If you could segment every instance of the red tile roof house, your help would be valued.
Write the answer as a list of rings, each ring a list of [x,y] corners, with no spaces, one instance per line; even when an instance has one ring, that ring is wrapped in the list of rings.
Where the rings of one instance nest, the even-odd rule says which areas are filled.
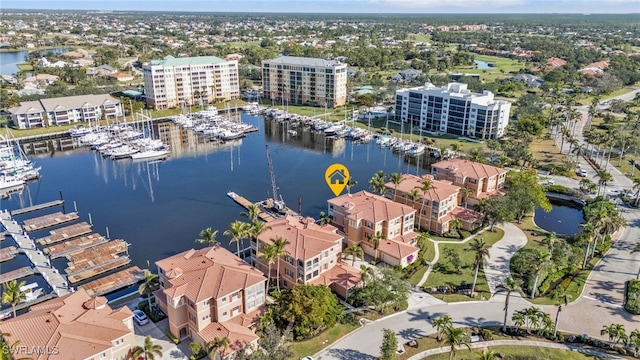
[[[470,231],[476,229],[482,217],[480,213],[457,205],[461,203],[460,192],[461,187],[452,184],[451,181],[443,180],[437,180],[431,175],[424,175],[421,177],[409,174],[404,174],[400,183],[397,188],[393,182],[385,184],[387,190],[384,194],[395,202],[406,204],[413,207],[418,213],[417,218],[421,229],[441,234],[448,232],[450,229],[450,220],[457,219],[461,221],[463,229]],[[432,188],[426,193],[421,190],[422,182],[429,179]],[[418,197],[413,201],[410,194],[413,190],[417,190]]]
[[[495,166],[484,164],[462,159],[452,159],[450,160],[442,161],[432,164],[432,174],[435,179],[451,181],[454,185],[472,190],[465,201],[470,205],[478,204],[480,199],[504,194],[504,186],[507,170]]]
[[[253,331],[259,317],[264,312],[266,278],[257,270],[229,251],[219,246],[214,246],[196,250],[192,249],[156,262],[158,269],[160,289],[154,292],[159,308],[167,314],[170,332],[178,338],[183,339],[187,337],[204,344],[217,338],[229,338],[229,346],[218,351],[223,359],[230,358],[236,351],[245,346],[256,346],[259,337]]]
[[[418,234],[414,232],[414,223],[416,211],[409,206],[397,203],[387,198],[364,191],[353,194],[347,194],[328,200],[328,215],[331,219],[331,223],[347,235],[348,245],[355,243],[363,247],[366,254],[372,256],[377,256],[384,262],[393,266],[399,265],[405,267],[412,263],[417,257],[419,249],[415,245],[415,239]],[[385,238],[380,241],[378,251],[376,251],[371,240],[378,232]]]
[[[116,360],[125,359],[130,349],[136,346],[133,321],[133,314],[126,306],[115,310],[110,308],[105,297],[92,298],[81,288],[76,292],[32,306],[29,312],[3,322],[0,326],[2,332],[10,334],[9,342],[20,341],[15,354],[15,358],[29,358],[35,360],[47,359],[52,360],[91,359],[111,359]]]
[[[361,277],[360,270],[354,268],[341,260],[342,245],[344,241],[344,236],[338,233],[336,227],[329,225],[320,226],[311,218],[300,219],[293,216],[287,216],[266,222],[267,230],[259,236],[258,241],[252,240],[251,244],[252,254],[252,260],[257,268],[261,270],[264,274],[268,274],[268,263],[264,260],[259,258],[257,254],[263,252],[266,244],[271,244],[276,237],[281,237],[289,242],[285,249],[286,254],[279,259],[280,267],[279,280],[283,286],[290,288],[296,284],[327,285],[337,294],[344,298],[350,293],[351,289],[359,285]],[[271,279],[278,279],[277,262],[271,265]]]

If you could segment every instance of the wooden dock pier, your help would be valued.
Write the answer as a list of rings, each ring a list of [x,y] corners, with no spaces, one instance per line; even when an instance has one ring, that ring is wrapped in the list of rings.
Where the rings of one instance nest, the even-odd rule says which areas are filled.
[[[65,214],[61,212],[58,212],[30,219],[23,220],[23,228],[28,232],[38,231],[44,229],[55,226],[74,221],[80,218],[76,212]]]
[[[78,252],[82,251],[93,246],[103,244],[109,241],[101,235],[96,233],[93,233],[88,235],[43,248],[43,253],[48,254],[51,259],[54,259]]]
[[[43,238],[37,240],[38,244],[45,246],[51,245],[77,237],[91,233],[92,229],[92,225],[85,222],[80,223],[71,225],[54,230],[50,230],[50,236]]]
[[[11,211],[10,214],[11,216],[15,216],[24,214],[41,210],[57,206],[60,206],[64,204],[64,200],[57,200],[49,202],[40,204]]]
[[[125,241],[121,239],[116,239],[118,240],[108,241],[101,244],[85,248],[85,249],[78,250],[66,255],[67,259],[71,262],[76,263],[93,259],[99,258],[99,257],[111,254],[121,254],[127,252],[129,244]]]
[[[13,280],[15,280],[32,275],[35,273],[34,269],[30,267],[23,267],[9,272],[0,274],[0,284]]]
[[[93,260],[88,260],[77,264],[73,263],[66,269],[67,277],[70,283],[74,284],[100,275],[105,273],[130,264],[131,260],[128,256],[105,256],[101,258]]]
[[[17,247],[11,246],[6,248],[0,249],[0,263],[3,262],[10,260],[14,258],[18,252],[16,248]]]
[[[229,192],[227,195],[231,198],[238,204],[242,206],[243,208],[248,209],[250,205],[258,205],[259,211],[257,215],[262,220],[266,222],[275,219],[275,217],[268,213],[264,211],[263,207],[258,204],[254,204],[245,198],[233,192]]]
[[[118,272],[89,282],[79,287],[84,289],[91,296],[100,296],[134,284],[144,279],[144,273],[137,265]]]

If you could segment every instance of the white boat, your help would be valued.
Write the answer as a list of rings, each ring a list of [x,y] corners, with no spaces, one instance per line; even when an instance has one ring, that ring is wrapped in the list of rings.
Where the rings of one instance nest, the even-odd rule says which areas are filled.
[[[411,156],[416,156],[420,155],[424,153],[426,149],[426,146],[424,145],[416,144],[406,153]]]
[[[0,179],[0,189],[5,189],[17,187],[24,185],[24,180],[20,178],[16,177],[6,176],[1,176]]]
[[[291,136],[297,136],[297,131],[292,129],[288,130],[287,133]]]
[[[169,153],[169,151],[164,149],[160,149],[158,150],[147,150],[136,153],[131,154],[130,157],[135,160],[148,159],[158,159],[163,157],[167,157]]]
[[[68,132],[69,133],[71,137],[81,137],[86,135],[92,133],[92,130],[81,125],[75,128],[70,129]]]
[[[226,194],[230,197],[230,198],[235,199],[238,195],[234,192],[231,191]]]
[[[244,132],[242,131],[235,131],[225,130],[220,136],[221,139],[225,141],[237,139],[244,137]]]
[[[26,292],[25,293],[25,299],[21,302],[30,302],[36,299],[43,294],[43,289],[39,288],[39,284],[37,283],[31,283],[20,287],[20,291]]]
[[[343,125],[341,124],[336,124],[338,125],[333,125],[329,127],[324,130],[325,135],[329,136],[334,135],[338,132],[343,129]]]

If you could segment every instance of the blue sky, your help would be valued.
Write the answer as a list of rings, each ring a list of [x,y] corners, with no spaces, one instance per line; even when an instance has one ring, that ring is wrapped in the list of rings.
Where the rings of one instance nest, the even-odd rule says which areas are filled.
[[[295,1],[285,0],[131,0],[0,0],[0,9],[26,8],[31,9],[70,9],[93,10],[136,10],[181,11],[230,12],[285,12],[374,13],[623,13],[640,12],[640,0],[634,0],[299,0]]]

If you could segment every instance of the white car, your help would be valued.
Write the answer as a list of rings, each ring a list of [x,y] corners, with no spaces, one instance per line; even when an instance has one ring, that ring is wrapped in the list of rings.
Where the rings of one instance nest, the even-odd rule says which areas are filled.
[[[133,310],[134,318],[137,324],[141,326],[147,324],[149,321],[149,319],[143,311],[139,310],[135,309],[137,310]]]
[[[582,177],[587,177],[587,171],[585,169],[581,169],[578,173],[579,176]]]

